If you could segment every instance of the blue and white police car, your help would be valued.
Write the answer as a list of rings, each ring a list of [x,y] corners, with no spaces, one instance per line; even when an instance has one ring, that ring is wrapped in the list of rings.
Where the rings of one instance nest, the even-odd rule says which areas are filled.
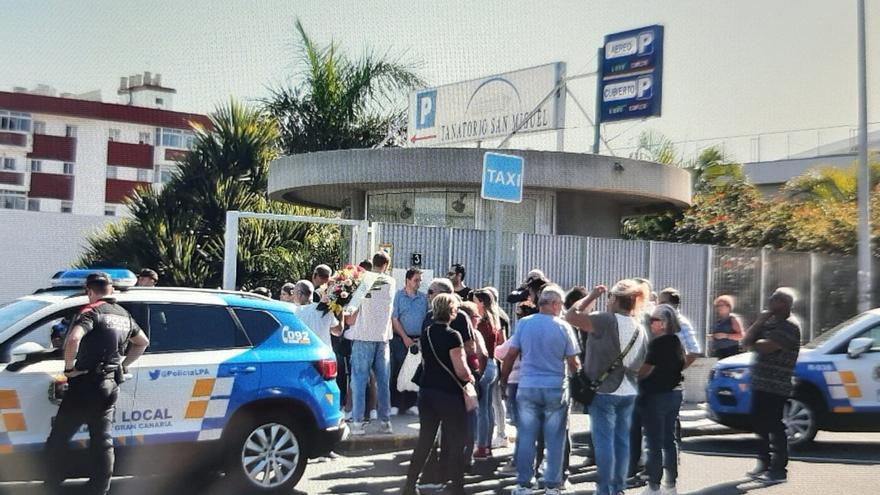
[[[174,473],[188,467],[225,471],[226,479],[250,493],[288,493],[303,475],[308,458],[326,455],[347,433],[340,407],[340,394],[335,380],[336,362],[333,352],[292,314],[290,305],[251,294],[216,290],[133,287],[116,291],[117,300],[148,334],[151,343],[144,356],[129,369],[130,377],[121,386],[112,430],[117,453],[116,474]],[[80,288],[70,287],[70,278],[84,279],[87,273],[65,273],[53,278],[53,287],[16,300],[0,308],[0,480],[41,479],[39,455],[58,407],[53,397],[55,377],[63,374],[63,364],[58,333],[87,301]],[[73,439],[81,448],[87,446],[88,432],[84,427]],[[110,271],[115,281],[129,275]],[[73,462],[67,467],[76,475],[79,467]]]
[[[880,431],[880,308],[859,315],[826,332],[801,348],[794,373],[795,389],[785,408],[784,417],[790,446],[806,445],[813,440],[819,430],[852,432],[865,431]],[[749,430],[749,415],[751,404],[750,373],[751,352],[720,360],[711,371],[707,392],[710,417],[719,423],[738,429]]]

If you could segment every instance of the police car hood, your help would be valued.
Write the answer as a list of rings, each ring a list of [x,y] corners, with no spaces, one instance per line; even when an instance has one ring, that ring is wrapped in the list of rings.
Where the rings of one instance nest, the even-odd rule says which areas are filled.
[[[716,366],[719,368],[746,367],[751,365],[753,361],[753,352],[745,352],[720,360],[719,360]],[[807,360],[814,354],[814,349],[802,348],[799,351],[798,361]]]
[[[716,366],[720,368],[743,367],[750,366],[752,362],[753,358],[752,353],[748,352],[744,352],[718,361]]]

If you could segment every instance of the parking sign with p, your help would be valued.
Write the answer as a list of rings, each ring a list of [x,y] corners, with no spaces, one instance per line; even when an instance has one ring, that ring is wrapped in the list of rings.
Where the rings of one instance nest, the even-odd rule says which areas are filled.
[[[416,129],[424,129],[434,127],[436,107],[436,101],[437,91],[433,89],[418,92],[416,95]]]

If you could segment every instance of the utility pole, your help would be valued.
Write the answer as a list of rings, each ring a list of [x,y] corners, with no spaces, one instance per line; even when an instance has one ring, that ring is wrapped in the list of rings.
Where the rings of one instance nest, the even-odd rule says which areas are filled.
[[[858,172],[858,308],[860,312],[870,310],[872,301],[872,251],[869,212],[870,178],[867,156],[867,86],[866,63],[866,29],[865,0],[858,0],[858,83],[859,109],[858,154],[859,161]]]

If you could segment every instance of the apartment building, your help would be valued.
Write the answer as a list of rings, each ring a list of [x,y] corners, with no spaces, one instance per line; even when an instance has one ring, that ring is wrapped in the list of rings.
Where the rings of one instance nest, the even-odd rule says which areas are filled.
[[[173,111],[173,100],[177,90],[161,86],[161,75],[146,73],[121,78],[117,96],[120,103],[104,103],[99,92],[59,95],[50,87],[42,85],[33,90],[17,87],[11,92],[0,92],[0,208],[94,216],[127,216],[122,200],[137,187],[159,187],[169,179],[176,162],[193,144],[192,125],[209,126],[209,119],[203,115]]]

